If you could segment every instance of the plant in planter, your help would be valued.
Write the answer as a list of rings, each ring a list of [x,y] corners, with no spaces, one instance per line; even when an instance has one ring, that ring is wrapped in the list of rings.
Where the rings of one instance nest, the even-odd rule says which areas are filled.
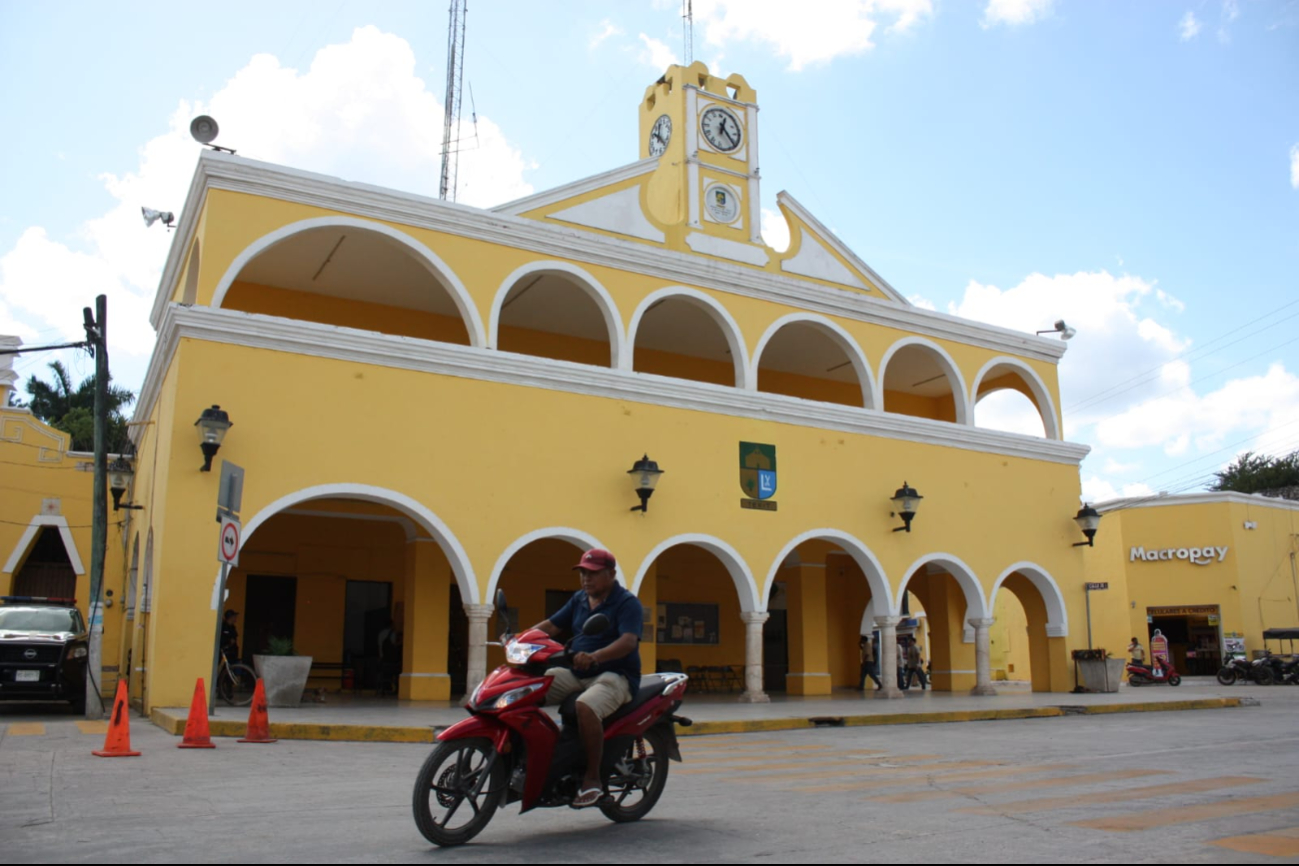
[[[311,668],[313,657],[294,654],[292,638],[272,636],[268,640],[268,645],[264,653],[254,655],[254,663],[258,676],[263,679],[268,706],[277,707],[299,707]]]

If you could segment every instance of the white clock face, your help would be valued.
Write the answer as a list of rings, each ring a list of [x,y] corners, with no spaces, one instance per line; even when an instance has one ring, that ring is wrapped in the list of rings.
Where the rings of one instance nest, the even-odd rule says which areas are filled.
[[[651,156],[660,156],[665,152],[670,141],[672,131],[670,118],[666,114],[660,116],[653,125],[649,138],[648,149]]]
[[[740,204],[739,197],[732,188],[723,184],[717,183],[709,186],[704,190],[705,206],[710,216],[719,223],[731,224],[738,219],[740,211]]]
[[[729,153],[739,148],[743,140],[743,130],[737,117],[728,109],[714,105],[703,112],[700,122],[704,137],[711,146],[720,152]]]

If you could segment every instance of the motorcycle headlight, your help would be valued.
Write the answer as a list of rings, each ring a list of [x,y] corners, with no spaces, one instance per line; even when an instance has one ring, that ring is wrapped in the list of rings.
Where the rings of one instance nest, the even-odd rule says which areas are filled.
[[[527,643],[523,643],[515,641],[510,643],[506,648],[506,659],[509,664],[525,664],[534,653],[544,648],[544,645]]]
[[[545,686],[544,682],[542,683],[535,683],[512,690],[501,695],[492,702],[492,708],[499,710],[503,709],[516,702],[534,693]]]

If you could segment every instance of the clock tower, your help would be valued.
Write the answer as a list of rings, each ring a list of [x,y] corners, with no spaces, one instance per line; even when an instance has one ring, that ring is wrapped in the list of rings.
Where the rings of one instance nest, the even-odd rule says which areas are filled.
[[[640,110],[641,159],[656,157],[661,161],[649,184],[647,203],[654,219],[684,231],[686,244],[696,251],[738,260],[767,261],[760,230],[757,103],[755,90],[737,73],[724,78],[711,75],[701,61],[686,67],[673,65],[656,83],[647,88]]]

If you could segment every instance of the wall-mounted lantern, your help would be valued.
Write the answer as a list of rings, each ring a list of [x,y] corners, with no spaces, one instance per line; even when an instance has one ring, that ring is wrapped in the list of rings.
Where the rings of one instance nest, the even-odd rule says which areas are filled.
[[[135,510],[142,510],[144,506],[127,503],[122,505],[121,500],[122,496],[130,486],[134,475],[133,467],[128,459],[123,455],[118,457],[108,465],[109,479],[109,488],[113,498],[113,507],[115,512],[122,509]]]
[[[654,461],[650,460],[647,454],[636,462],[628,473],[631,478],[637,494],[641,501],[641,505],[632,507],[630,511],[638,511],[647,512],[647,504],[663,471],[659,469],[658,464]]]
[[[1097,531],[1101,516],[1093,507],[1085,503],[1079,510],[1074,519],[1086,537],[1087,541],[1074,543],[1072,546],[1085,546],[1094,547],[1094,537]]]
[[[911,532],[911,522],[918,510],[919,502],[923,498],[916,489],[910,487],[905,480],[903,486],[897,490],[891,500],[896,510],[890,516],[900,516],[904,522],[904,526],[894,528],[894,532],[902,531]]]
[[[232,425],[226,412],[221,410],[219,405],[214,405],[209,409],[205,409],[194,425],[199,428],[201,439],[201,448],[204,456],[205,462],[200,471],[211,471],[212,461],[219,449],[226,433]]]

